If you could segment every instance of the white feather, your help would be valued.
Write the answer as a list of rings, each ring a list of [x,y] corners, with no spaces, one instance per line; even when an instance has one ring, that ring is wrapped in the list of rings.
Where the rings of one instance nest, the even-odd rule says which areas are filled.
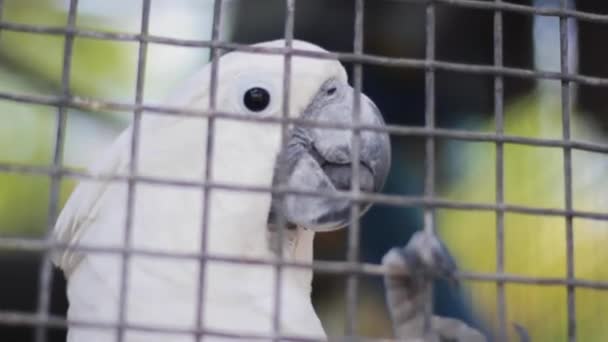
[[[128,324],[177,329],[191,329],[196,326],[195,317],[199,261],[190,259],[173,259],[134,255],[130,258],[126,310]],[[271,334],[274,291],[274,270],[271,266],[232,264],[208,261],[205,275],[204,328],[235,333]],[[178,253],[200,253],[203,199],[203,188],[140,183],[135,185],[135,200],[131,230],[131,247]],[[202,180],[205,169],[205,141],[208,131],[206,118],[176,117],[145,113],[141,122],[137,165],[140,175],[186,181]],[[54,230],[55,239],[66,244],[121,248],[125,232],[127,197],[127,185],[123,182],[84,180],[75,190],[61,214]],[[224,183],[270,187],[272,183],[274,163],[280,147],[280,126],[219,119],[215,121],[212,180]],[[207,251],[212,254],[241,257],[274,258],[267,241],[266,222],[270,206],[270,194],[215,189],[210,192]],[[67,250],[54,255],[54,262],[63,269],[68,278],[69,320],[116,323],[118,315],[121,268],[121,255]],[[283,78],[283,57],[279,55],[232,53],[220,58],[217,107],[220,111],[240,111],[237,82],[244,74],[262,75],[280,91]],[[283,280],[281,326],[285,333],[321,338],[325,334],[310,301],[311,271],[286,269]],[[292,63],[292,92],[290,110],[293,117],[300,114],[324,81],[331,77],[346,80],[345,71],[337,61],[295,57]],[[94,175],[127,175],[131,134],[130,127],[112,145],[89,170]],[[201,109],[208,108],[209,69],[207,65],[173,96],[172,105]],[[311,261],[313,233],[299,229],[285,237],[285,257],[292,260]],[[114,341],[115,330],[71,326],[68,335],[69,342],[91,342]],[[192,334],[166,334],[128,330],[125,341],[192,341]],[[294,48],[323,51],[312,44],[296,41]],[[280,116],[280,93],[269,115]],[[263,46],[282,47],[283,41],[273,41]],[[224,341],[218,337],[207,337],[204,341]]]

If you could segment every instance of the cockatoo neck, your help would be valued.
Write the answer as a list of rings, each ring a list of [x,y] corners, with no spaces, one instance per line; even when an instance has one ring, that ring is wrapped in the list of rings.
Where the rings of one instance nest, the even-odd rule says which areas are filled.
[[[312,263],[314,254],[314,240],[315,232],[298,226],[294,229],[286,229],[283,233],[282,246],[283,248],[282,259],[288,262],[307,263]],[[308,293],[310,292],[313,272],[312,269],[288,267],[285,271],[287,275],[286,279],[294,285]],[[268,231],[269,246],[276,246],[276,240],[281,236],[276,230]]]
[[[213,134],[213,146],[209,161],[212,167],[210,181],[234,186],[255,187],[271,187],[274,167],[280,146],[280,127],[276,125],[220,119],[216,119],[212,132],[209,132],[207,118],[182,118],[178,119],[153,115],[145,115],[142,121],[139,161],[139,170],[142,174],[172,179],[192,181],[202,181],[206,167],[206,134]],[[271,255],[267,245],[265,230],[271,199],[271,193],[211,188],[208,195],[207,220],[207,253],[244,257],[263,257]],[[167,244],[198,250],[200,245],[202,221],[192,227],[192,231],[171,232]],[[200,202],[193,206],[203,218],[202,207]],[[200,189],[184,189],[191,191]]]
[[[209,194],[206,253],[216,256],[273,260],[276,256],[271,247],[268,237],[267,221],[271,203],[271,194],[267,192],[238,191],[215,188]],[[217,183],[271,188],[276,160],[280,147],[280,126],[257,123],[247,123],[236,121],[216,120],[213,134],[214,144],[211,159],[211,180]],[[227,315],[237,315],[245,304],[249,310],[271,314],[274,306],[275,286],[275,272],[273,266],[218,262],[212,260],[207,263],[205,274],[205,298],[208,312],[227,310]],[[165,172],[195,179],[201,179],[205,168],[204,140],[208,130],[206,119],[175,122],[170,128],[164,127],[162,135],[151,134],[159,148],[156,153],[163,153],[162,162],[168,164],[171,170]],[[323,333],[310,301],[312,270],[299,268],[285,267],[281,278],[283,323],[286,330],[302,333],[311,333],[305,330],[314,327],[316,332]],[[284,258],[289,261],[312,262],[314,232],[299,228],[287,231],[282,240]],[[203,224],[196,224],[193,232],[170,235],[171,243],[181,247],[187,246],[197,251],[201,240],[200,228]],[[206,315],[211,326],[222,326],[221,315]],[[168,128],[180,133],[179,144],[169,138],[173,135],[167,132]],[[239,303],[235,312],[228,310],[225,303]],[[144,157],[157,162],[160,156],[153,153]],[[173,156],[185,152],[186,158]],[[183,277],[193,276],[183,271]]]
[[[266,125],[258,123],[249,123],[233,121],[217,121],[216,126],[211,179],[217,182],[235,185],[270,188],[272,184],[274,168],[280,147],[280,127],[276,125]],[[210,198],[211,219],[209,238],[210,253],[231,254],[243,256],[262,257],[270,254],[266,239],[265,229],[271,202],[271,193],[265,192],[229,191],[217,189],[211,191]]]

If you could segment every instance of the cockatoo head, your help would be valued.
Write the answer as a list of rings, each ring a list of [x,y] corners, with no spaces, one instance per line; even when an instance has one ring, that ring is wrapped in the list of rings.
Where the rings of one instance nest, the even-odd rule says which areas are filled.
[[[274,183],[278,184],[281,176],[288,187],[295,189],[319,191],[334,193],[338,191],[349,191],[351,187],[353,148],[352,147],[352,131],[348,129],[334,129],[308,125],[291,125],[286,142],[282,147],[276,163]],[[350,125],[354,124],[354,90],[348,83],[345,68],[337,61],[294,57],[292,64],[292,86],[292,100],[290,115],[314,121]],[[282,206],[288,224],[318,231],[339,229],[349,223],[351,202],[346,199],[333,199],[325,197],[287,194],[281,207],[281,196],[274,196],[269,217],[270,224],[276,221],[278,211]],[[359,153],[359,182],[361,191],[372,192],[381,190],[385,182],[390,166],[390,144],[388,134],[369,130],[360,132]],[[384,126],[384,122],[379,109],[367,96],[361,93],[359,123],[366,125]],[[258,80],[260,88],[268,91],[256,90],[263,94],[270,94],[280,102],[282,95],[282,84],[263,83]],[[322,48],[302,41],[294,41],[294,48],[325,52]],[[260,44],[264,46],[284,46],[283,40]],[[283,72],[283,58],[281,55],[275,66],[278,72]],[[247,107],[247,93],[244,92],[243,102]],[[362,212],[370,208],[367,204]]]
[[[236,145],[229,142],[230,139],[253,140],[248,144],[272,146],[255,150],[273,151],[276,157],[273,181],[274,186],[280,183],[279,174],[286,178],[282,181],[290,188],[307,191],[337,192],[350,190],[353,154],[351,129],[332,129],[308,125],[289,125],[285,145],[276,144],[279,124],[265,124],[261,135],[250,130],[242,130],[239,137],[234,137],[235,130],[217,128],[216,139],[222,140],[221,132],[231,132],[224,145]],[[267,54],[235,51],[222,55],[218,61],[218,78],[216,94],[216,108],[223,111],[242,113],[247,116],[279,118],[283,116],[283,88],[285,56],[278,54]],[[354,122],[354,90],[348,83],[345,69],[337,60],[298,56],[293,56],[291,60],[291,86],[289,112],[289,117],[351,126]],[[350,213],[350,200],[294,194],[286,194],[284,216],[290,226],[297,226],[316,231],[338,229],[348,224]],[[385,181],[390,165],[390,146],[388,134],[363,129],[360,134],[359,152],[360,166],[360,189],[364,192],[380,191]],[[384,126],[380,111],[368,97],[362,94],[360,100],[359,124]],[[203,101],[207,103],[210,94],[206,88],[202,93],[191,94],[186,92],[176,96],[190,103]],[[274,195],[267,221],[272,224],[277,221],[281,196]],[[294,49],[321,52],[328,52],[313,44],[302,41],[293,40]],[[202,83],[200,77],[193,78],[196,85],[181,88],[200,91],[200,84],[208,85],[210,73],[206,67]],[[258,44],[253,47],[268,47],[281,48],[286,45],[282,39]],[[243,176],[254,172],[250,167],[243,170]],[[259,127],[259,123],[246,122],[250,127]],[[219,157],[225,156],[227,152],[225,148]],[[240,129],[244,123],[235,123]],[[218,121],[218,125],[230,124]]]

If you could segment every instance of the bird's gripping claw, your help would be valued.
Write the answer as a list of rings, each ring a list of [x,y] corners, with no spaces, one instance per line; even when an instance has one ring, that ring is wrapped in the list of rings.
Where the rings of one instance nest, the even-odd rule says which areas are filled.
[[[456,276],[457,266],[446,247],[434,234],[424,231],[416,233],[405,247],[392,249],[383,257],[382,264],[390,270],[384,279],[387,292],[387,302],[390,314],[393,322],[395,337],[408,341],[443,342],[483,342],[487,341],[486,337],[460,320],[432,315],[429,328],[425,330],[425,314],[430,294],[432,281],[437,278],[446,278],[457,284]],[[529,341],[526,331],[521,327],[516,325],[516,331],[521,342]]]

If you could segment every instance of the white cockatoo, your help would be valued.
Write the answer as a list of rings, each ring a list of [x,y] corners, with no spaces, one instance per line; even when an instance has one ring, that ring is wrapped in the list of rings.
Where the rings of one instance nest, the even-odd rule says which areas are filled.
[[[281,126],[277,124],[217,118],[214,124],[211,179],[224,184],[270,187],[277,182],[276,171],[282,169],[289,187],[307,190],[333,191],[349,189],[351,176],[351,131],[304,126],[290,127],[285,149],[281,144]],[[125,309],[127,325],[186,330],[195,329],[200,260],[134,254],[129,258]],[[205,269],[202,325],[204,329],[235,334],[272,335],[275,288],[274,266],[208,261]],[[195,186],[178,186],[137,182],[134,188],[134,201],[130,234],[131,247],[165,252],[201,253],[204,188]],[[216,189],[210,191],[208,207],[207,253],[220,256],[274,259],[275,253],[269,244],[277,234],[273,228],[280,206],[270,193]],[[181,181],[201,181],[205,172],[207,118],[163,115],[146,113],[141,117],[137,158],[138,175]],[[127,183],[91,179],[81,181],[62,211],[54,230],[55,241],[77,245],[123,248],[127,217]],[[231,51],[219,58],[216,109],[251,117],[282,117],[284,56]],[[68,320],[116,324],[119,316],[122,256],[117,254],[87,252],[67,249],[56,253],[52,258],[67,276]],[[348,84],[345,69],[337,60],[293,56],[291,70],[290,116],[344,124],[353,122],[354,90]],[[313,256],[313,238],[316,231],[336,229],[346,226],[350,218],[349,201],[302,195],[287,195],[283,212],[288,224],[282,240],[284,259],[311,263]],[[325,339],[324,331],[310,300],[312,270],[285,268],[282,277],[281,334]],[[383,186],[390,164],[390,146],[387,134],[373,131],[362,131],[360,143],[360,186],[363,191],[377,191]],[[128,174],[132,128],[127,128],[89,170],[94,175]],[[169,105],[208,110],[211,68],[208,64],[170,98]],[[116,340],[117,330],[86,327],[74,324],[68,328],[68,342],[101,342]],[[123,342],[194,341],[193,335],[126,329]],[[384,124],[377,107],[365,95],[361,96],[360,123],[380,126]],[[322,52],[323,48],[301,41],[293,41],[294,48]],[[201,336],[201,341],[226,341],[219,333]],[[286,42],[279,40],[257,45],[267,47],[284,47]]]

